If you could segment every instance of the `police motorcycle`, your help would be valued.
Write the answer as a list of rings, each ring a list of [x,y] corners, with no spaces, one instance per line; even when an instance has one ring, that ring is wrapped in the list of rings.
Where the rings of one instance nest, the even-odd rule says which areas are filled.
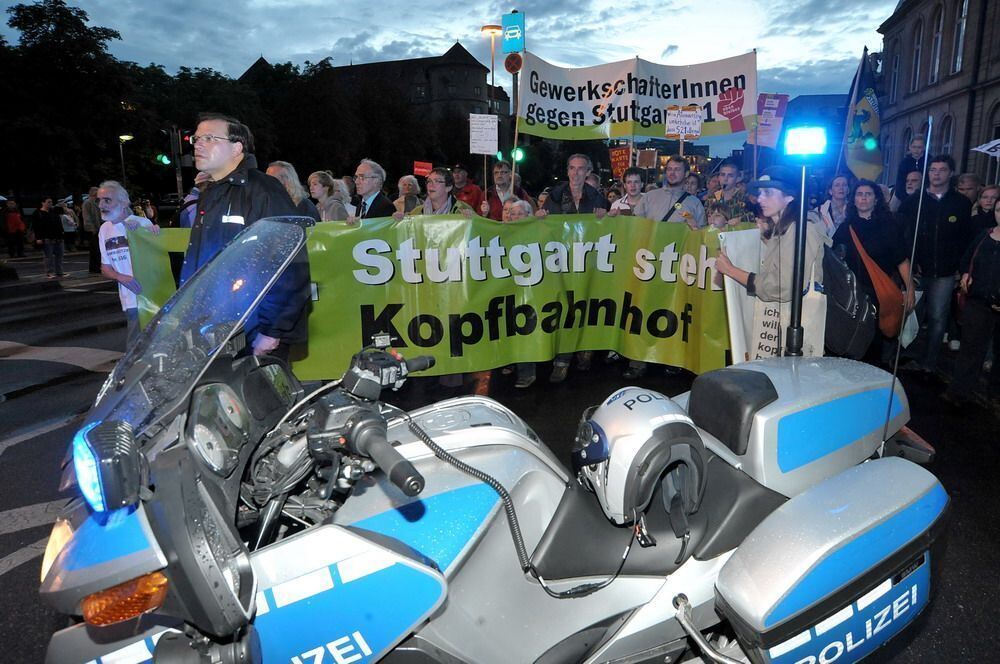
[[[275,218],[251,225],[168,302],[107,380],[74,440],[62,485],[80,489],[54,525],[42,567],[41,598],[77,623],[52,635],[46,656],[50,662],[470,662],[762,662],[806,664],[858,661],[907,628],[929,604],[950,499],[935,477],[910,459],[919,451],[891,436],[909,419],[906,395],[887,373],[857,362],[830,358],[773,359],[710,372],[697,377],[690,392],[671,398],[647,389],[626,386],[583,414],[569,470],[516,414],[488,398],[463,396],[404,413],[379,397],[433,362],[373,346],[356,355],[343,378],[307,393],[282,361],[247,354],[241,329],[251,311],[305,243],[303,229]]]

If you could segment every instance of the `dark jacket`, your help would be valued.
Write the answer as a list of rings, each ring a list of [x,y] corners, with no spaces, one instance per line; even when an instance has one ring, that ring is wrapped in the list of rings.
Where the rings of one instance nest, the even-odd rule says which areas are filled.
[[[923,205],[918,233],[914,268],[924,278],[950,277],[958,272],[960,260],[970,241],[972,233],[971,216],[971,202],[952,188],[940,199],[924,190],[907,198],[900,207],[898,214],[906,230],[906,247],[912,246],[913,234],[916,222],[918,206],[922,199]]]
[[[606,199],[593,187],[585,182],[582,196],[578,208],[574,203],[570,186],[568,182],[561,182],[550,190],[549,195],[545,202],[544,208],[551,214],[562,214],[593,213],[595,209],[600,208],[607,209],[609,206]]]
[[[994,211],[981,211],[972,216],[972,222],[973,234],[976,235],[984,230],[991,230],[996,224],[996,219],[994,215]]]
[[[321,221],[321,217],[317,207],[309,198],[303,198],[296,207],[298,214],[311,218],[317,223]]]
[[[64,237],[64,232],[60,216],[55,210],[55,208],[45,211],[38,207],[33,215],[32,226],[36,240],[62,240]]]
[[[905,185],[906,175],[914,170],[923,173],[924,159],[922,155],[919,159],[914,159],[908,152],[903,158],[898,168],[894,188],[894,192],[897,198],[904,201],[907,197]]]
[[[961,261],[961,273],[971,273],[972,282],[969,291],[969,296],[983,301],[992,306],[1000,305],[1000,243],[990,237],[990,230],[984,230],[971,242]]]
[[[382,193],[380,191],[375,197],[363,216],[360,213],[362,198],[356,195],[353,203],[356,208],[356,216],[359,218],[378,218],[391,217],[396,211],[395,207],[391,200]]]
[[[253,155],[248,155],[233,172],[221,180],[205,186],[198,200],[198,207],[181,274],[182,284],[194,275],[196,271],[209,262],[235,237],[246,227],[263,218],[274,216],[298,215],[298,211],[281,183],[276,179],[258,170]],[[309,298],[309,269],[307,256],[304,247],[259,305],[246,324],[247,339],[251,342],[258,331],[287,343],[302,343],[307,337],[306,321]]]
[[[898,266],[909,258],[908,246],[900,240],[904,235],[895,219],[890,214],[883,218],[863,219],[855,213],[847,217],[834,234],[832,240],[834,250],[838,252],[843,249],[844,260],[857,277],[859,285],[872,296],[876,295],[868,270],[857,249],[850,232],[853,227],[864,250],[888,276],[898,281],[900,278]],[[872,301],[878,304],[876,297]]]

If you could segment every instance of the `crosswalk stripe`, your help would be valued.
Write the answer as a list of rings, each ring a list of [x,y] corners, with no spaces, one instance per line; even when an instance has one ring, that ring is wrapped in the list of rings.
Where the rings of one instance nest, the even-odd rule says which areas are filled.
[[[48,536],[19,550],[0,559],[0,576],[29,561],[44,554],[48,540]]]
[[[69,499],[63,498],[58,500],[35,504],[0,512],[0,535],[12,533],[53,523],[61,510],[65,506]]]
[[[75,413],[74,415],[44,424],[32,429],[25,431],[6,439],[0,440],[0,457],[9,448],[20,443],[72,424],[80,420],[83,416]]]
[[[111,371],[113,363],[122,357],[122,352],[87,347],[59,346],[31,346],[14,342],[0,340],[0,360],[35,360],[56,362],[74,365],[90,371],[99,372]]]

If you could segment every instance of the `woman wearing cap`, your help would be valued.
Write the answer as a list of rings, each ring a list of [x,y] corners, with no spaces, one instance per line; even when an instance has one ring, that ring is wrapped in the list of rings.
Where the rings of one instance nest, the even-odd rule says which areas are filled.
[[[747,191],[756,196],[762,215],[757,220],[763,246],[759,270],[755,273],[735,267],[723,249],[716,258],[716,270],[746,287],[748,294],[766,302],[790,302],[793,296],[792,279],[796,243],[795,237],[800,211],[799,195],[800,179],[793,171],[784,167],[774,167],[766,170],[760,179],[750,183]],[[831,242],[817,224],[806,223],[805,254],[802,289],[812,281],[822,283],[822,267],[823,247]],[[824,348],[820,345],[812,350],[813,355],[821,355]],[[810,321],[802,320],[803,328],[807,327]],[[809,355],[809,349],[804,348],[803,352]]]

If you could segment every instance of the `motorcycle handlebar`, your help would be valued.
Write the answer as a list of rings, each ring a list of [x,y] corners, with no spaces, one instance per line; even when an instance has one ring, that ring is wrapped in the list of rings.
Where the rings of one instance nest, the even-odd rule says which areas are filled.
[[[379,468],[386,474],[390,481],[398,487],[408,496],[415,496],[422,492],[425,484],[424,478],[415,468],[410,461],[406,459],[388,442],[384,428],[373,426],[369,426],[355,436],[355,447],[358,452],[372,459]]]
[[[435,365],[436,361],[433,356],[418,356],[405,360],[406,367],[408,372],[417,372],[424,371],[431,368]]]

